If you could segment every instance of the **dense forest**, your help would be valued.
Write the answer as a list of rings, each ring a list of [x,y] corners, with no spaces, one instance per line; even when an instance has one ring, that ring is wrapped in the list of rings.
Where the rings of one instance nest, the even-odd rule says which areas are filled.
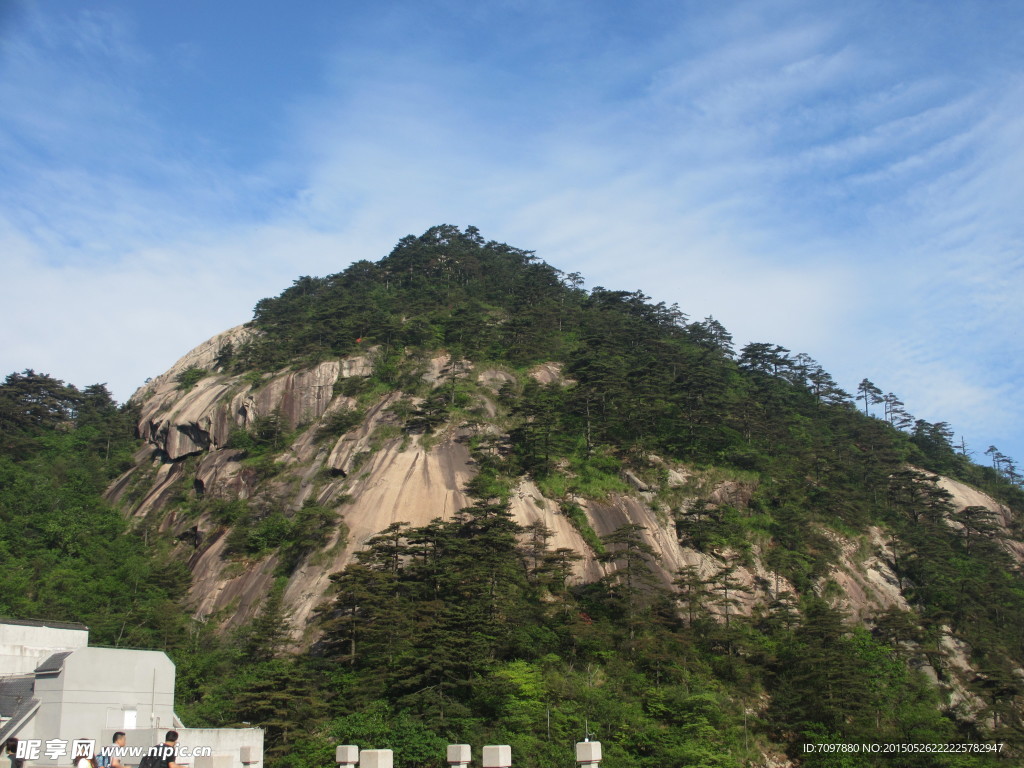
[[[95,643],[166,649],[178,666],[178,711],[189,725],[259,724],[266,729],[270,765],[325,766],[338,742],[394,748],[397,766],[441,766],[445,743],[508,743],[522,766],[572,766],[571,744],[589,733],[604,742],[606,766],[746,766],[784,752],[807,766],[965,766],[1013,764],[1024,747],[1024,576],[1001,539],[1024,538],[1024,492],[1015,462],[991,445],[982,465],[946,424],[914,419],[899,398],[866,379],[846,393],[816,361],[772,343],[751,343],[736,351],[725,327],[632,292],[590,288],[522,250],[484,240],[476,230],[443,226],[401,240],[389,256],[324,278],[305,278],[255,307],[251,342],[221,351],[217,371],[256,374],[357,354],[373,356],[372,376],[340,382],[358,407],[335,415],[329,430],[341,435],[388,393],[404,392],[400,432],[426,438],[453,424],[501,423],[501,432],[480,430],[469,446],[479,471],[466,490],[476,502],[448,521],[386,527],[334,581],[333,598],[319,610],[320,638],[306,653],[288,653],[289,620],[281,599],[284,581],[304,550],[289,558],[254,623],[229,633],[191,619],[184,601],[190,574],[149,520],[132,524],[102,500],[103,488],[133,463],[135,414],[98,385],[80,391],[32,370],[8,376],[0,390],[0,615],[84,621]],[[657,497],[682,543],[702,553],[730,553],[713,579],[683,569],[670,586],[652,575],[656,555],[631,526],[587,541],[600,559],[617,566],[607,578],[580,586],[568,578],[579,552],[549,548],[550,530],[515,523],[508,498],[518,479],[529,476],[573,520],[580,512],[572,500],[628,492],[627,471],[660,488],[666,462],[750,479],[744,504],[685,504],[665,493]],[[834,533],[855,538],[874,525],[890,538],[901,589],[912,607],[853,623],[837,606],[829,574],[839,555]],[[981,717],[960,717],[921,668],[938,667],[943,634],[951,632],[972,650],[972,692],[986,703]],[[560,364],[564,379],[546,385],[520,374],[498,392],[498,416],[481,414],[461,367],[499,365],[516,374],[549,361]],[[958,744],[1005,743],[1000,755],[804,753],[804,743]],[[729,564],[749,561],[755,544],[767,567],[792,587],[741,613]],[[1014,511],[1011,530],[998,527],[986,507],[955,510],[934,476],[941,474],[980,488]],[[280,425],[270,419],[233,437],[233,446],[259,459],[283,448]],[[430,385],[418,373],[424,355],[441,349],[452,357],[447,376]],[[236,514],[239,556],[263,553]],[[312,534],[289,512],[293,546]],[[209,372],[195,369],[180,379],[184,389]]]

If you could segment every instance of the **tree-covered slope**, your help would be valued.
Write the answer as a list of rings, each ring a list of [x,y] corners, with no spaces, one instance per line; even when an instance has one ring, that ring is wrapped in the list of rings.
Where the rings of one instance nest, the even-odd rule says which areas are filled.
[[[81,391],[49,376],[28,370],[7,376],[0,390],[0,616],[82,621],[90,627],[93,643],[142,647],[163,647],[185,633],[187,622],[177,603],[188,589],[189,575],[186,565],[167,556],[169,547],[158,541],[146,542],[131,531],[123,516],[101,497],[112,478],[132,465],[134,413],[116,406],[104,385],[93,385]]]
[[[206,620],[189,647],[173,650],[187,675],[178,706],[189,724],[263,723],[274,763],[306,766],[328,761],[332,742],[396,748],[402,765],[441,765],[444,742],[513,743],[519,764],[541,766],[571,765],[571,744],[589,730],[605,743],[607,766],[742,766],[788,755],[806,765],[1003,765],[1020,757],[1024,646],[1023,495],[1013,461],[991,449],[992,467],[972,463],[946,424],[913,420],[897,397],[864,380],[851,396],[816,361],[769,342],[734,350],[729,333],[712,318],[696,321],[637,292],[591,289],[525,252],[446,225],[401,240],[390,255],[324,278],[301,278],[279,296],[259,302],[252,322],[203,344],[133,397],[145,450],[107,493],[153,547],[166,547],[193,572],[187,605]],[[803,751],[806,743],[1007,744],[999,754],[858,754]]]

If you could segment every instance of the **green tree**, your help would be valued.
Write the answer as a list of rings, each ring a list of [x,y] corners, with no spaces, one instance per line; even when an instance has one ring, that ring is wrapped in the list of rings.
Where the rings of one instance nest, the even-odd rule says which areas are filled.
[[[661,557],[643,538],[642,534],[646,527],[638,524],[626,524],[600,539],[607,551],[600,559],[604,562],[615,566],[615,570],[604,578],[613,607],[624,615],[630,642],[635,639],[637,630],[654,601],[657,591],[657,580],[652,570],[652,564]]]
[[[864,412],[866,416],[870,414],[869,406],[878,404],[884,402],[881,390],[865,377],[858,385],[857,392],[857,400],[864,402]]]

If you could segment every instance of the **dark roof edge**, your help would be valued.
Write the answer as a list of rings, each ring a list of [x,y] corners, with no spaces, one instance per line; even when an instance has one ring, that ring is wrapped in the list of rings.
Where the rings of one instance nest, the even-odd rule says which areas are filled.
[[[88,627],[84,624],[76,622],[71,622],[47,620],[31,620],[0,617],[0,624],[51,628],[73,630],[83,630],[88,631]]]
[[[35,675],[53,673],[59,673],[63,668],[63,664],[66,658],[71,655],[74,651],[65,651],[63,652],[53,653],[34,670]]]
[[[32,697],[21,706],[13,715],[0,729],[0,742],[6,742],[7,738],[17,732],[20,728],[38,709],[40,705],[40,701]]]

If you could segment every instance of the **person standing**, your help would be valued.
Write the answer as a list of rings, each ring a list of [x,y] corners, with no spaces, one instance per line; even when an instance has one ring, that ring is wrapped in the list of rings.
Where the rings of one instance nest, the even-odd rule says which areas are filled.
[[[111,768],[124,768],[121,759],[123,750],[126,744],[126,734],[123,732],[116,732],[113,737],[113,748],[111,758]]]
[[[95,758],[98,768],[124,768],[121,759],[121,754],[126,742],[126,736],[124,732],[115,732],[112,741],[112,745],[96,754]]]
[[[12,737],[5,742],[5,748],[10,761],[10,768],[23,768],[24,762],[24,758],[18,758],[17,756],[18,738]]]
[[[177,755],[177,742],[179,735],[176,731],[171,730],[166,733],[164,742],[150,749],[148,754],[140,764],[139,768],[185,768],[175,762]]]

